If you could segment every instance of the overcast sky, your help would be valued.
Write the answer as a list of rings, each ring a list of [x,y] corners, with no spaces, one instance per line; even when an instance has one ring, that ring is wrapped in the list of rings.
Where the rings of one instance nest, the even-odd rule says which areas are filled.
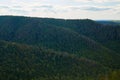
[[[108,19],[115,20],[120,20],[120,0],[0,0],[0,15],[14,15],[25,16],[42,17],[58,18],[71,19],[83,19],[87,18],[97,20],[105,19],[110,20]]]

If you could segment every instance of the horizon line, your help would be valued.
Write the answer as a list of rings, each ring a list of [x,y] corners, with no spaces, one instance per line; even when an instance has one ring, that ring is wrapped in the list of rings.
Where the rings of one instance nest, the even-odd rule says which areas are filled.
[[[0,15],[0,17],[5,16],[11,17],[9,16],[14,17],[22,17],[35,18],[44,18],[48,19],[46,18],[51,19],[57,19],[70,20],[82,20],[87,19],[97,21],[119,21],[120,19],[97,19],[85,18],[66,18],[54,17],[44,17],[40,16],[42,17],[37,16],[33,16],[21,15]]]

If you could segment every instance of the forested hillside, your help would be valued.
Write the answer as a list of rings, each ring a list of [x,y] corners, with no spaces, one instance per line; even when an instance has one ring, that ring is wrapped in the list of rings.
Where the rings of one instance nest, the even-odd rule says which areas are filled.
[[[111,77],[115,77],[114,74],[117,76],[116,80],[119,78],[120,60],[120,25],[105,24],[95,21],[89,19],[77,20],[51,19],[53,18],[38,18],[11,16],[0,16],[0,62],[1,60],[0,67],[0,80],[54,80],[97,80],[104,80]],[[106,75],[109,74],[110,76]]]
[[[79,58],[73,55],[69,55],[68,53],[54,52],[55,51],[45,50],[46,49],[31,46],[25,45],[22,44],[22,45],[14,43],[9,43],[4,41],[0,41],[0,60],[1,64],[0,69],[1,71],[0,76],[0,80],[36,80],[40,79],[45,80],[61,80],[85,79],[92,78],[93,80],[95,76],[97,80],[98,75],[102,74],[108,71],[109,69],[98,63],[94,61],[92,61],[88,59],[83,58]]]

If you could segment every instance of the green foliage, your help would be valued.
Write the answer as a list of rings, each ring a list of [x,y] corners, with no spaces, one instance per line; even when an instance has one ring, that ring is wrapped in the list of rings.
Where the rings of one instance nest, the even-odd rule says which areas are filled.
[[[113,71],[103,76],[100,76],[99,80],[119,80],[120,78],[120,70],[116,70],[118,71]]]
[[[0,41],[0,80],[100,80],[111,80],[118,79],[120,66],[120,32],[120,26],[118,25],[105,24],[105,25],[88,19],[78,20],[65,20],[61,19],[43,18],[18,17],[16,16],[0,16],[0,40],[6,40],[4,41]],[[21,43],[22,45],[19,44]],[[110,71],[113,70],[112,72]]]
[[[57,51],[67,52],[75,55],[81,57],[85,57],[89,59],[94,60],[102,64],[107,67],[109,66],[111,68],[119,68],[120,65],[117,63],[120,61],[118,58],[120,55],[116,54],[119,50],[119,48],[115,48],[109,47],[107,48],[102,45],[104,41],[106,43],[110,40],[114,41],[119,40],[120,37],[118,36],[119,28],[119,27],[110,26],[106,26],[99,24],[96,22],[88,19],[82,20],[66,20],[58,19],[40,18],[31,18],[27,17],[5,16],[1,16],[0,19],[0,39],[3,40],[17,42],[32,45],[36,45],[41,47],[41,46],[46,48],[49,49],[49,48],[54,50]],[[107,46],[112,45],[114,44],[110,44]],[[101,42],[102,44],[99,43],[97,42]]]
[[[88,59],[83,58],[79,58],[73,55],[69,55],[68,53],[63,53],[55,52],[48,50],[36,47],[24,45],[22,45],[14,43],[10,43],[2,41],[0,41],[0,80],[42,80],[40,79],[45,80],[70,80],[77,79],[75,80],[82,79],[87,79],[87,77],[91,77],[92,79],[96,79],[93,77],[97,77],[98,74],[102,74],[108,71],[109,69],[104,67],[104,66]]]

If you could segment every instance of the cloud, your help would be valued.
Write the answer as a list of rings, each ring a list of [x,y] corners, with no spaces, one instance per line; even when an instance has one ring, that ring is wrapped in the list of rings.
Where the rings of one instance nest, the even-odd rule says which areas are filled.
[[[83,8],[83,10],[96,11],[102,11],[111,10],[111,8],[105,8],[93,7],[85,7],[87,8]]]
[[[101,7],[89,6],[81,6],[77,7],[69,7],[73,10],[80,10],[93,11],[102,11],[111,10],[113,8]]]
[[[40,12],[38,11],[43,11],[47,13],[52,13],[56,14],[58,13],[62,13],[65,12],[63,13],[68,12],[68,8],[69,10],[68,6],[64,6],[54,5],[37,5],[35,6],[31,6],[32,10],[33,11]]]
[[[29,11],[18,9],[9,9],[9,12],[17,14],[21,14],[24,15],[29,14]]]
[[[39,7],[43,8],[47,8],[51,9],[54,8],[52,5],[43,5]]]
[[[39,5],[41,6],[37,5],[39,6],[31,6],[34,8],[38,8],[36,9],[41,8],[47,9],[51,9],[55,8],[51,5]]]
[[[0,6],[0,8],[7,9],[10,7],[8,6]]]
[[[1,0],[0,3],[1,4],[0,7],[0,15],[2,14],[23,15],[36,16],[36,17],[40,16],[49,17],[54,17],[59,18],[57,17],[68,18],[84,18],[99,19],[103,18],[105,19],[109,18],[114,19],[120,19],[120,13],[119,15],[120,9],[120,0],[20,0],[22,1],[16,0]]]
[[[22,6],[13,6],[13,8],[22,8]]]
[[[49,5],[42,5],[38,6],[32,6],[32,11],[38,11],[36,12],[40,11],[49,12],[56,14],[57,13],[54,7],[55,6]]]
[[[82,2],[94,2],[98,3],[107,2],[120,2],[120,0],[73,0],[71,1]]]

